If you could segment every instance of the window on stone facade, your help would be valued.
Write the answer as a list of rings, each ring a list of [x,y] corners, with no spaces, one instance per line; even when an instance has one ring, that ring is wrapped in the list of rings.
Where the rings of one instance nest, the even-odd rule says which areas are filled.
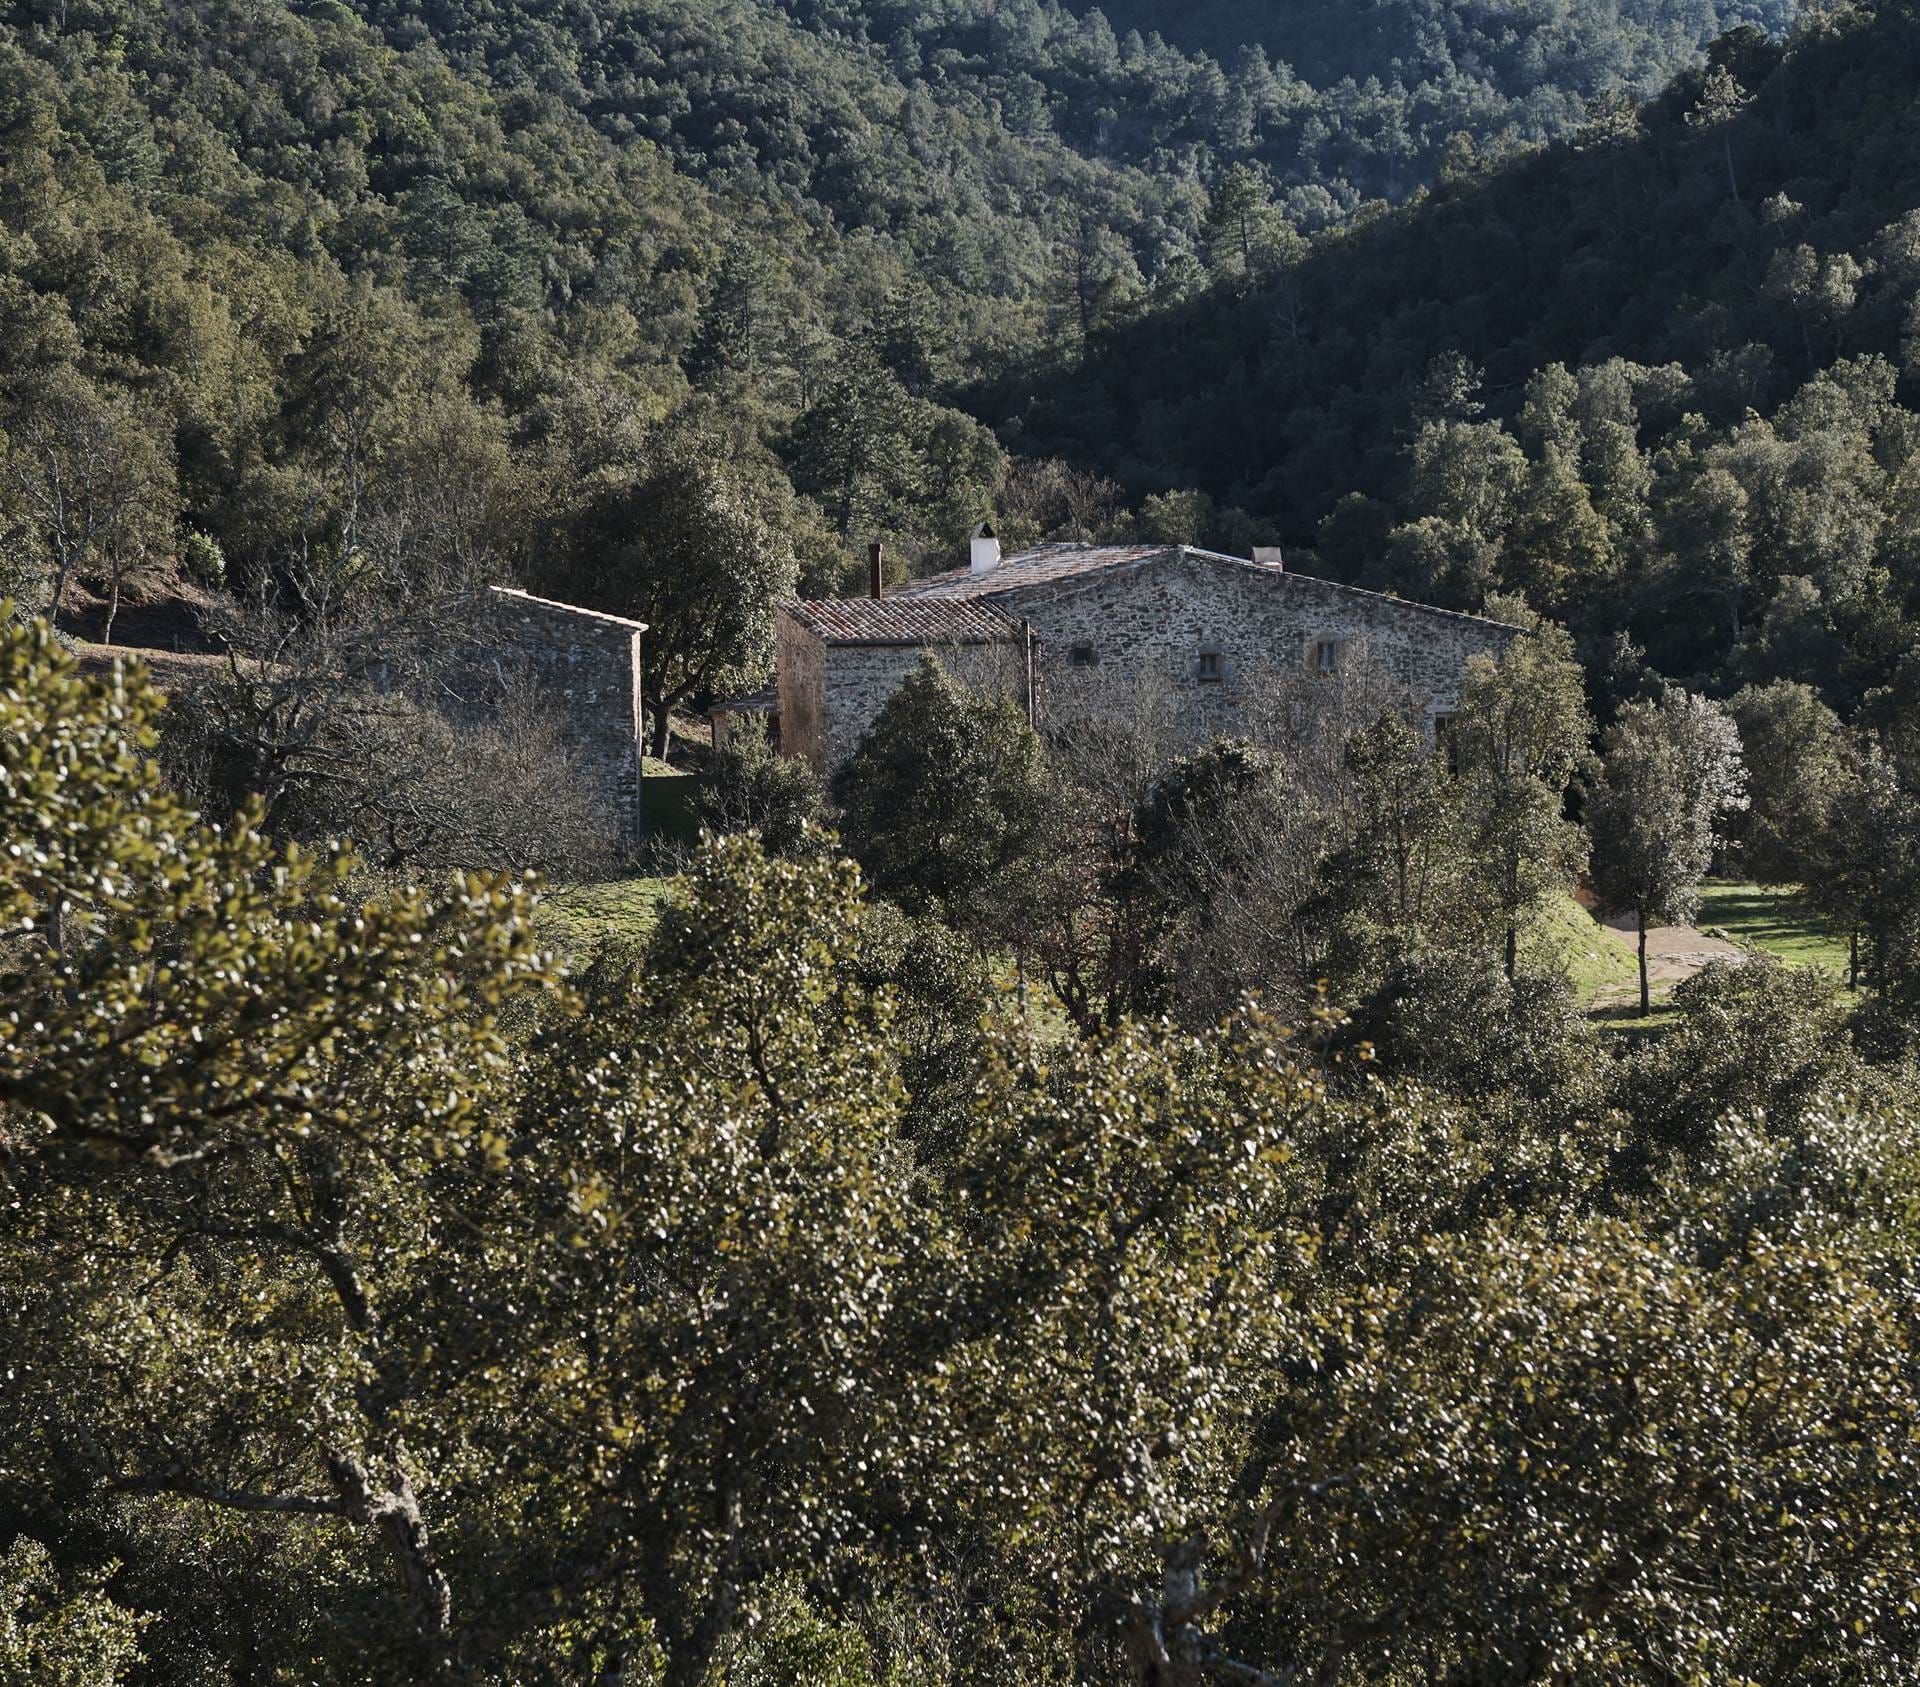
[[[1075,667],[1091,667],[1097,664],[1097,653],[1093,643],[1077,643],[1071,646],[1069,656],[1070,664]]]
[[[1460,749],[1456,727],[1457,715],[1451,712],[1437,712],[1433,718],[1434,745],[1437,752],[1444,757],[1450,772],[1457,775],[1460,771]]]
[[[1313,672],[1332,675],[1338,671],[1341,646],[1338,640],[1314,640],[1310,648],[1309,655],[1309,666]]]
[[[1203,649],[1198,656],[1197,677],[1200,683],[1218,683],[1224,678],[1224,663],[1221,651],[1210,649]]]

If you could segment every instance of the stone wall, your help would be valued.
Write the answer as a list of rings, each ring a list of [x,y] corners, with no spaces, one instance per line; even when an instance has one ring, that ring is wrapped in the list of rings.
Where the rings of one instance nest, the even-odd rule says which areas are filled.
[[[1039,707],[1112,709],[1171,709],[1179,735],[1190,741],[1229,732],[1268,740],[1275,712],[1321,711],[1337,691],[1343,707],[1402,708],[1431,730],[1455,710],[1470,657],[1503,652],[1514,630],[1476,618],[1198,553],[1162,554],[1144,563],[1111,567],[996,598],[995,605],[1032,626]],[[827,774],[854,750],[885,703],[927,651],[967,684],[1027,699],[1025,643],[908,646],[827,643],[789,614],[781,616],[778,647],[781,748]],[[1328,643],[1340,684],[1317,684],[1316,647]]]
[[[817,771],[824,768],[822,745],[824,698],[825,647],[821,639],[784,612],[778,618],[776,639],[779,745],[782,754],[809,762]]]
[[[1336,664],[1349,670],[1366,663],[1391,679],[1403,705],[1429,725],[1455,710],[1470,656],[1501,653],[1514,633],[1493,623],[1291,574],[1282,575],[1189,554],[1023,590],[1004,606],[1027,619],[1036,633],[1043,690],[1072,683],[1076,647],[1093,658],[1093,671],[1117,668],[1141,680],[1170,685],[1190,709],[1195,734],[1238,730],[1257,690],[1310,671],[1318,643],[1332,642]],[[1203,678],[1202,655],[1211,655],[1218,679]]]
[[[780,748],[784,754],[808,760],[818,771],[828,774],[855,751],[880,711],[928,653],[957,679],[976,690],[1002,690],[1024,704],[1026,692],[1024,644],[946,643],[922,646],[835,643],[828,645],[789,616],[782,615],[779,634]]]
[[[644,707],[641,692],[641,623],[530,596],[522,592],[495,587],[480,600],[484,658],[503,682],[523,674],[563,716],[592,785],[592,793],[617,819],[624,843],[637,841],[642,829],[642,750],[644,739]]]

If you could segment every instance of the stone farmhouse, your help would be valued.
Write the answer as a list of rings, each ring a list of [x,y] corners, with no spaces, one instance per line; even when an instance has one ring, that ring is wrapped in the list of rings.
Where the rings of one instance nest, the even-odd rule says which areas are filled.
[[[970,566],[881,594],[877,555],[868,598],[787,603],[778,623],[776,695],[751,700],[758,707],[775,704],[780,749],[828,771],[853,751],[890,695],[928,652],[972,682],[998,685],[1041,714],[1050,688],[1065,689],[1078,669],[1115,688],[1172,687],[1196,736],[1243,730],[1250,696],[1265,679],[1303,673],[1333,675],[1364,661],[1399,693],[1399,702],[1432,734],[1455,712],[1470,658],[1501,653],[1518,630],[1500,623],[1289,572],[1275,551],[1244,558],[1181,545],[1046,544],[1005,558],[989,524],[974,534]]]
[[[1517,633],[1507,625],[1290,572],[1272,551],[1248,559],[1186,546],[1048,544],[1005,558],[989,525],[973,536],[970,566],[882,594],[877,553],[866,598],[786,603],[778,620],[776,685],[721,707],[715,726],[748,713],[772,715],[780,750],[828,772],[851,754],[893,692],[928,653],[971,684],[1004,690],[1041,718],[1050,695],[1065,694],[1077,678],[1098,679],[1100,695],[1172,694],[1193,737],[1247,730],[1249,704],[1264,680],[1341,675],[1362,664],[1386,680],[1398,705],[1435,732],[1456,708],[1469,660],[1477,654],[1497,656]],[[501,680],[513,669],[530,678],[561,709],[580,756],[581,773],[631,843],[643,833],[641,623],[497,587],[479,595],[472,660]]]

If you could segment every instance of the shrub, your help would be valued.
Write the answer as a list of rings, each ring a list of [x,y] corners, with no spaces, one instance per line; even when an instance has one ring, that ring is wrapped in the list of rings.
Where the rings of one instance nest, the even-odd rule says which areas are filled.
[[[715,753],[710,774],[697,787],[690,805],[695,823],[719,836],[755,832],[769,854],[791,857],[819,849],[825,805],[823,786],[809,763],[777,753],[766,732],[750,722],[737,729]]]

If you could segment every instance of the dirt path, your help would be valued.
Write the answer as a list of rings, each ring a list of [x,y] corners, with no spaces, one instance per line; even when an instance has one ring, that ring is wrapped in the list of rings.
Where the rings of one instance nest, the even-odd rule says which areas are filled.
[[[1746,958],[1746,952],[1724,939],[1715,938],[1689,926],[1660,926],[1647,929],[1648,976],[1650,988],[1656,996],[1689,978],[1716,960],[1738,961]],[[1638,1002],[1638,980],[1631,984],[1605,987],[1596,998],[1595,1005],[1600,1007]],[[1637,932],[1631,915],[1602,922],[1619,935],[1630,952],[1637,948]]]

